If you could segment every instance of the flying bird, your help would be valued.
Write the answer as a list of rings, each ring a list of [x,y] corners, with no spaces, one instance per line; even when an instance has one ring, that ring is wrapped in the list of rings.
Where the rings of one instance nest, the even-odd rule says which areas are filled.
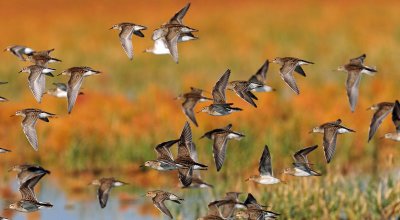
[[[162,143],[157,145],[155,149],[157,156],[156,160],[154,160],[146,161],[143,166],[148,167],[161,171],[175,170],[183,166],[181,166],[175,162],[172,154],[170,150],[171,147],[180,141],[180,139],[176,139],[178,140],[173,140],[165,142]]]
[[[245,135],[231,130],[232,126],[232,124],[230,124],[225,127],[211,130],[211,131],[205,133],[201,138],[207,137],[209,139],[214,140],[213,149],[213,155],[217,171],[219,171],[222,167],[225,160],[228,140],[231,139],[241,140]]]
[[[38,103],[41,103],[41,99],[43,95],[45,92],[45,87],[46,83],[45,76],[49,76],[53,77],[55,76],[51,73],[56,70],[54,69],[38,65],[30,65],[32,66],[25,67],[18,72],[22,73],[21,72],[29,73],[28,80],[28,84],[35,98]]]
[[[364,65],[364,61],[366,57],[366,55],[364,54],[360,56],[352,59],[350,59],[349,63],[342,66],[339,66],[337,70],[339,71],[343,71],[347,72],[348,75],[346,83],[347,95],[349,100],[351,111],[354,112],[356,104],[357,104],[359,93],[359,84],[363,73],[373,76],[377,71],[375,67],[369,67]]]
[[[42,110],[38,109],[29,108],[27,109],[23,109],[18,111],[13,115],[10,116],[19,116],[23,117],[23,120],[21,124],[23,129],[23,131],[32,147],[33,147],[35,151],[38,151],[38,140],[35,126],[38,119],[43,120],[41,121],[49,122],[49,118],[53,118],[57,116],[56,115],[52,113],[46,112]]]
[[[182,108],[183,112],[198,128],[198,124],[194,114],[194,110],[193,110],[197,103],[202,102],[208,101],[212,101],[214,99],[203,96],[203,92],[204,90],[192,87],[190,92],[179,95],[176,99],[183,99]]]
[[[260,85],[264,85],[261,87],[257,87],[251,90],[251,91],[256,92],[267,92],[274,91],[274,89],[272,87],[265,85],[266,80],[266,76],[269,66],[269,60],[266,60],[264,63],[257,72],[253,75],[252,75],[248,81],[251,83],[254,83]]]
[[[188,27],[183,24],[183,19],[187,12],[190,6],[190,2],[186,6],[179,11],[167,22],[153,32],[152,40],[155,42],[153,48],[147,49],[146,48],[145,52],[156,54],[170,54],[175,62],[178,63],[178,54],[177,43],[189,41],[199,39],[193,35],[193,32],[197,32],[198,30]]]
[[[178,143],[178,155],[176,159],[175,160],[176,163],[182,166],[183,167],[178,169],[178,176],[180,181],[184,187],[187,187],[191,185],[192,181],[193,170],[201,169],[202,170],[206,170],[207,166],[199,163],[195,161],[192,157],[191,149],[192,147],[192,134],[190,126],[188,122],[186,122],[182,131],[179,142]]]
[[[119,39],[122,46],[129,59],[132,60],[134,55],[132,41],[132,34],[134,34],[140,37],[144,37],[144,34],[140,31],[145,29],[146,31],[147,27],[140,25],[139,25],[132,23],[124,22],[117,24],[113,25],[110,29],[115,29],[120,31],[119,35]]]
[[[321,174],[313,170],[311,167],[312,164],[309,163],[307,157],[308,154],[313,151],[318,147],[318,145],[314,145],[314,146],[307,147],[300,150],[295,153],[293,157],[294,161],[293,166],[294,164],[294,168],[286,168],[283,173],[299,177],[317,176],[321,176]]]
[[[278,183],[281,181],[280,180],[274,177],[273,174],[271,162],[271,158],[269,150],[267,145],[265,145],[264,150],[259,163],[259,175],[254,175],[247,179],[246,181],[253,181],[257,183],[264,184],[273,184]]]
[[[394,103],[388,102],[383,102],[372,105],[370,108],[367,109],[374,110],[375,112],[371,120],[371,125],[370,123],[369,131],[368,142],[371,140],[374,135],[384,119],[392,112],[394,105]]]
[[[226,99],[225,94],[229,79],[231,71],[228,69],[220,78],[216,83],[213,89],[212,93],[213,99],[213,103],[210,105],[202,108],[201,112],[205,112],[211,115],[216,116],[221,116],[225,115],[230,114],[233,112],[242,111],[242,109],[236,107],[232,107],[233,103],[226,103]]]
[[[102,72],[93,69],[90,67],[82,66],[80,67],[73,67],[63,71],[58,75],[67,75],[71,76],[67,84],[67,89],[68,109],[68,113],[70,114],[74,106],[82,84],[84,78],[92,75],[96,75],[101,73]]]
[[[337,135],[340,134],[352,132],[356,132],[353,130],[348,128],[341,125],[341,119],[337,119],[336,121],[330,122],[325,123],[312,129],[313,130],[309,133],[322,133],[324,134],[323,139],[323,144],[325,156],[327,163],[330,163],[331,159],[332,159],[335,152]]]
[[[20,60],[22,61],[26,61],[25,55],[31,55],[34,51],[34,50],[28,47],[23,46],[19,45],[11,45],[13,46],[9,46],[3,50],[5,51],[3,52],[8,51],[14,55]]]
[[[171,193],[165,191],[159,190],[154,190],[146,193],[146,196],[152,198],[152,199],[154,206],[166,215],[171,219],[173,219],[173,217],[168,208],[166,207],[164,202],[167,200],[169,200],[178,204],[181,204],[181,201],[185,200]]]
[[[116,178],[111,177],[109,178],[104,178],[93,180],[91,183],[91,185],[99,186],[97,193],[97,194],[101,208],[105,208],[109,197],[109,194],[112,188],[115,187],[126,185],[127,183],[114,179]]]
[[[295,79],[293,75],[293,71],[294,71],[305,77],[307,76],[301,66],[304,65],[314,64],[313,62],[307,61],[301,59],[290,57],[282,57],[284,58],[277,57],[271,62],[281,65],[280,72],[281,77],[290,88],[299,96],[300,92],[296,83]]]
[[[20,186],[25,182],[28,180],[33,178],[34,177],[44,174],[50,174],[51,172],[38,165],[23,164],[21,165],[16,165],[12,167],[8,170],[9,172],[13,171],[17,172],[17,179]]]
[[[37,211],[44,207],[49,208],[53,207],[53,205],[47,202],[43,203],[38,201],[34,192],[34,188],[39,181],[47,174],[47,172],[44,172],[40,173],[35,173],[31,174],[30,178],[28,178],[22,182],[20,184],[19,190],[22,196],[21,200],[18,201],[9,205],[9,208],[20,212],[32,212]]]

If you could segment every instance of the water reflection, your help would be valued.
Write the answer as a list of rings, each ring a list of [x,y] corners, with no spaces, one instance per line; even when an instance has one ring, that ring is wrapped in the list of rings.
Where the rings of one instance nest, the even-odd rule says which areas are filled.
[[[67,198],[67,196],[54,181],[42,181],[39,185],[42,190],[36,192],[39,201],[50,202],[55,206],[49,209],[43,209],[38,212],[32,213],[24,213],[5,210],[2,212],[1,216],[16,220],[71,220],[86,219],[107,220],[111,219],[119,220],[130,219],[137,220],[141,219],[145,220],[160,219],[159,217],[148,214],[139,213],[139,211],[144,204],[146,206],[149,201],[144,200],[144,198],[137,202],[127,201],[121,200],[119,195],[122,190],[114,190],[117,192],[111,192],[111,194],[105,209],[101,209],[96,197],[96,187],[88,187],[87,193],[85,190],[85,199],[77,200]],[[20,198],[16,181],[12,181],[8,186],[15,193],[15,197],[6,199],[2,198],[0,202],[1,207],[7,207],[9,203]],[[151,209],[149,213],[153,213]]]

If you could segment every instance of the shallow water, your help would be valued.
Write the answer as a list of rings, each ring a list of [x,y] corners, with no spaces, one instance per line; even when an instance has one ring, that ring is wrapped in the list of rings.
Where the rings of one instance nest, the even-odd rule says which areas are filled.
[[[65,193],[56,186],[42,181],[41,188],[47,190],[41,190],[37,195],[39,201],[48,202],[52,203],[55,207],[51,208],[46,208],[34,213],[25,213],[10,211],[13,214],[9,215],[4,214],[2,215],[17,220],[31,219],[54,220],[89,219],[105,220],[108,219],[122,220],[127,219],[141,219],[145,220],[160,219],[160,217],[148,215],[139,214],[137,210],[145,203],[151,203],[150,198],[147,202],[144,198],[138,204],[134,203],[130,204],[122,204],[121,200],[118,197],[118,192],[111,192],[107,205],[104,209],[101,209],[96,196],[96,188],[89,190],[93,195],[93,199],[82,201],[67,200]],[[18,186],[16,182],[11,182],[10,186],[13,192],[17,194],[19,199]],[[3,201],[1,203],[1,207],[7,207],[10,201]]]

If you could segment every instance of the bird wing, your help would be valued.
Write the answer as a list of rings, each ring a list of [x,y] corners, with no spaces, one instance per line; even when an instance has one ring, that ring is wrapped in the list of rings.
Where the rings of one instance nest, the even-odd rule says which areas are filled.
[[[281,77],[290,88],[297,94],[299,94],[300,93],[293,75],[293,71],[295,70],[296,64],[292,62],[285,62],[280,69],[280,71]]]
[[[255,107],[257,107],[257,106],[252,97],[254,97],[254,94],[251,93],[251,91],[243,90],[235,90],[236,94],[241,98],[250,104]]]
[[[269,65],[269,61],[267,59],[265,62],[255,74],[250,77],[249,82],[251,82],[259,84],[264,84],[266,80],[266,74],[268,70]]]
[[[165,36],[166,42],[166,44],[174,61],[174,62],[178,63],[178,47],[177,47],[179,35],[180,35],[180,31],[178,28],[172,27],[174,28],[169,28],[167,35]]]
[[[186,187],[190,186],[192,182],[193,172],[193,166],[192,166],[188,168],[179,168],[178,171],[178,177],[183,186]]]
[[[271,162],[271,158],[269,150],[267,145],[265,145],[262,156],[259,162],[259,171],[260,175],[266,175],[271,176],[273,175]]]
[[[83,76],[80,74],[74,73],[76,74],[71,74],[71,76],[68,82],[67,96],[68,100],[68,113],[71,113],[72,109],[73,108],[76,101],[77,97],[79,93],[80,88],[83,82]]]
[[[384,119],[387,117],[392,110],[393,108],[392,106],[384,105],[375,112],[372,118],[370,126],[369,133],[368,142],[371,140],[374,135]]]
[[[157,159],[164,159],[168,160],[173,161],[173,156],[170,150],[168,149],[171,147],[176,143],[180,140],[179,139],[177,140],[173,140],[161,143],[162,144],[157,145],[155,149],[157,154]]]
[[[190,150],[192,143],[192,134],[190,126],[188,122],[186,122],[181,134],[180,139],[178,143],[178,156],[177,160],[181,159],[182,158],[187,158],[185,159],[191,158],[191,154]]]
[[[108,200],[110,189],[111,191],[112,185],[110,183],[106,182],[104,183],[102,183],[98,189],[98,197],[101,208],[105,208],[106,205]]]
[[[361,77],[361,72],[357,71],[349,71],[348,73],[348,77],[346,83],[347,93],[351,109],[354,113],[355,106],[357,102],[359,94],[359,84]]]
[[[37,135],[35,127],[38,116],[35,114],[27,114],[25,118],[22,122],[22,126],[24,134],[25,134],[29,142],[36,152],[38,149],[38,142]]]
[[[331,126],[324,129],[323,144],[325,156],[327,162],[328,164],[331,160],[335,152],[336,146],[336,142],[338,131],[338,127],[334,126]]]
[[[361,56],[354,58],[350,59],[350,64],[358,65],[362,65],[366,57],[366,54],[362,54]]]
[[[182,26],[183,22],[183,19],[187,12],[190,6],[190,4],[189,2],[186,6],[179,11],[170,19],[168,23],[171,24],[181,24]]]
[[[218,104],[222,104],[226,103],[225,92],[227,86],[231,71],[228,69],[220,78],[215,85],[213,89],[212,94],[214,101],[214,103]]]
[[[188,118],[196,125],[194,126],[198,126],[198,124],[195,117],[193,109],[199,100],[200,99],[192,98],[186,98],[184,102],[182,103],[182,107],[183,111]]]
[[[32,201],[37,201],[34,191],[34,188],[41,178],[47,174],[45,173],[39,173],[41,174],[37,174],[32,177],[28,179],[20,185],[19,190],[22,196],[22,199]]]
[[[41,102],[41,98],[44,92],[44,88],[43,83],[45,84],[45,80],[43,75],[42,77],[42,70],[39,68],[31,68],[31,72],[28,78],[29,86],[35,98],[39,103]]]
[[[217,170],[218,171],[221,169],[225,159],[227,142],[227,134],[223,133],[219,134],[215,134],[214,138],[213,151],[213,155]]]
[[[134,59],[133,58],[133,54],[132,37],[132,31],[133,33],[134,26],[128,25],[130,26],[124,26],[121,31],[119,35],[120,42],[125,52],[130,60]]]
[[[318,147],[318,145],[314,145],[314,146],[307,147],[300,150],[295,153],[293,157],[294,157],[295,163],[304,164],[309,164],[307,157],[307,155]]]
[[[157,196],[153,198],[153,202],[157,209],[158,209],[172,219],[173,217],[169,210],[168,209],[165,205],[164,203],[165,199],[163,199],[159,200],[159,199],[161,195],[157,195]],[[160,201],[157,201],[158,200]]]
[[[392,113],[392,120],[396,128],[397,133],[400,133],[400,104],[398,100],[396,100],[395,103]]]

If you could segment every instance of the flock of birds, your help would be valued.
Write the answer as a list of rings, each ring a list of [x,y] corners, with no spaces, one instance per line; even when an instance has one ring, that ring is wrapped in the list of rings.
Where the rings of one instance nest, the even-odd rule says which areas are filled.
[[[28,47],[16,45],[8,47],[4,50],[10,52],[23,61],[28,61],[34,64],[19,71],[28,73],[28,84],[36,101],[40,103],[44,93],[60,98],[67,98],[68,113],[71,113],[78,95],[84,94],[80,90],[84,77],[100,74],[98,70],[88,67],[72,67],[58,74],[70,76],[67,84],[61,83],[53,83],[57,87],[46,91],[46,76],[55,77],[52,73],[56,70],[47,66],[48,64],[62,61],[50,56],[54,49],[41,51],[36,51]],[[213,101],[210,105],[202,108],[200,112],[204,112],[214,116],[222,116],[243,110],[226,101],[226,89],[234,92],[242,99],[251,105],[257,108],[255,92],[269,92],[275,90],[265,84],[269,63],[268,59],[256,73],[247,80],[229,81],[231,71],[227,69],[218,80],[212,90],[212,98],[205,96],[202,89],[191,87],[191,91],[178,96],[177,99],[183,99],[182,108],[184,113],[197,128],[198,124],[196,119],[194,109],[197,103],[202,102]],[[142,165],[160,171],[166,171],[177,170],[179,182],[183,188],[204,188],[213,186],[201,180],[200,171],[209,167],[199,162],[190,124],[186,122],[179,138],[161,143],[155,147],[157,158],[146,162]],[[239,192],[228,192],[225,198],[210,202],[208,206],[208,214],[198,219],[211,220],[239,218],[262,220],[278,218],[279,214],[269,210],[264,206],[259,204],[252,194],[248,194],[247,198],[243,203],[238,200]],[[182,20],[190,7],[190,3],[179,11],[167,22],[153,32],[154,47],[145,51],[156,54],[170,54],[175,62],[178,63],[178,43],[198,39],[192,34],[198,30],[184,25]],[[24,212],[33,212],[45,207],[52,207],[51,203],[38,201],[34,192],[34,188],[37,184],[49,171],[39,166],[23,164],[12,167],[9,171],[16,171],[21,199],[9,205],[9,209]],[[364,65],[366,54],[349,60],[348,64],[339,67],[338,70],[347,72],[348,76],[346,85],[351,111],[355,110],[358,97],[358,89],[362,73],[372,75],[377,72],[376,68]],[[369,108],[375,111],[370,126],[368,141],[370,141],[384,119],[391,113],[396,132],[385,134],[384,138],[400,142],[400,104],[398,100],[394,102],[382,102],[374,105]],[[213,154],[216,170],[221,171],[226,156],[228,140],[232,139],[239,140],[246,135],[232,129],[232,123],[225,127],[217,128],[205,133],[201,138],[213,140]],[[14,115],[23,117],[22,124],[22,129],[28,141],[34,150],[38,151],[39,147],[35,125],[38,119],[47,122],[57,115],[38,109],[29,108],[16,111]],[[310,133],[323,133],[323,147],[327,164],[331,162],[335,152],[337,135],[356,131],[342,125],[341,119],[323,124],[312,129]],[[302,66],[314,63],[293,57],[278,58],[271,60],[276,64],[281,65],[280,74],[285,83],[299,96],[300,91],[296,83],[293,72],[306,76]],[[319,172],[313,170],[312,165],[307,159],[307,155],[319,147],[315,145],[298,150],[293,156],[293,167],[285,169],[282,173],[299,177],[320,176]],[[129,59],[133,60],[132,34],[143,37],[142,30],[147,30],[145,26],[129,23],[119,23],[110,28],[120,30],[119,36],[121,44]],[[259,163],[259,174],[251,176],[246,181],[253,181],[260,184],[276,184],[282,181],[273,175],[269,148],[265,144]],[[180,204],[183,199],[169,192],[160,190],[146,192],[145,196],[150,197],[157,208],[172,219],[172,215],[164,203],[167,200]],[[98,197],[101,208],[105,209],[111,188],[128,184],[111,177],[95,180],[90,184],[98,186]],[[178,146],[176,159],[172,154],[171,149],[174,145]],[[0,154],[11,150],[0,148]],[[0,101],[7,101],[5,97],[0,97]]]

